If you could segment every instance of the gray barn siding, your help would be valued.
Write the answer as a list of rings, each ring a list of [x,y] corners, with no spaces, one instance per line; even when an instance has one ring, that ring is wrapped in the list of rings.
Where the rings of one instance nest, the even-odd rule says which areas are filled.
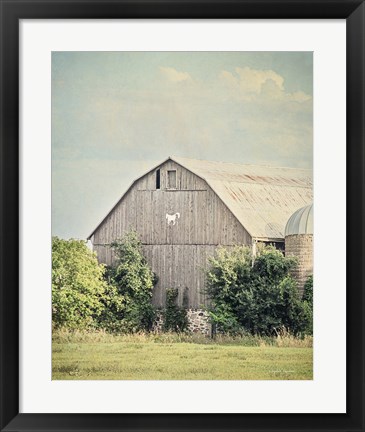
[[[154,291],[153,302],[155,305],[162,306],[165,304],[165,296],[166,288],[172,287],[178,288],[179,292],[178,302],[181,306],[183,303],[184,292],[187,298],[187,306],[192,307],[199,307],[206,304],[205,287],[205,276],[202,270],[206,268],[206,262],[208,257],[214,253],[216,246],[194,245],[143,245],[144,253],[153,270],[157,273],[159,272],[159,281]]]
[[[153,301],[156,306],[164,306],[166,289],[172,287],[179,288],[179,302],[182,303],[184,289],[187,291],[188,307],[199,307],[207,302],[204,294],[205,280],[204,272],[208,256],[212,255],[217,245],[251,244],[251,237],[205,181],[174,162],[170,160],[161,165],[161,190],[156,190],[155,170],[147,174],[134,184],[110,214],[94,233],[94,249],[97,253],[99,261],[109,265],[113,262],[112,252],[108,246],[112,241],[122,236],[124,232],[134,229],[140,234],[145,256],[152,269],[159,277],[159,281],[155,289]],[[171,169],[177,169],[177,190],[166,190],[167,171]],[[178,212],[180,216],[175,225],[167,225],[166,214],[174,214]]]

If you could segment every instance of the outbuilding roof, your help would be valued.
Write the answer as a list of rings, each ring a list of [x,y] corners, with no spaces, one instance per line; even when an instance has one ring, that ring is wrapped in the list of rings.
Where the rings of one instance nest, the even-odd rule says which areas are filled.
[[[253,238],[265,241],[283,241],[286,223],[291,215],[300,208],[313,202],[313,193],[312,170],[306,169],[251,165],[190,159],[176,156],[172,156],[147,172],[150,172],[169,160],[174,161],[204,180],[219,197]],[[88,238],[92,236],[101,224],[98,226]],[[132,183],[131,188],[138,179],[143,177],[146,173]]]

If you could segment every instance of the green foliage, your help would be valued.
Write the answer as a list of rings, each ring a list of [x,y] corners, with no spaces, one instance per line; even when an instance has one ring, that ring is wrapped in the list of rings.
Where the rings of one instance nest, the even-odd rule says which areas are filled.
[[[233,334],[248,332],[252,334],[271,335],[282,328],[286,328],[295,334],[304,333],[308,327],[308,315],[298,293],[296,283],[290,275],[290,271],[296,264],[296,259],[289,257],[285,257],[282,252],[271,246],[260,248],[257,256],[253,259],[250,248],[245,246],[238,246],[230,250],[219,248],[215,257],[210,258],[210,268],[207,273],[207,292],[211,300],[210,316],[220,331]]]
[[[313,335],[313,275],[312,275],[310,276],[309,276],[304,286],[304,291],[302,300],[304,311],[304,313],[307,324],[305,331],[306,335],[307,334]]]
[[[116,258],[116,266],[107,269],[107,277],[109,282],[103,302],[106,307],[100,317],[100,326],[109,331],[124,332],[134,332],[151,329],[155,316],[155,311],[151,302],[152,292],[156,278],[146,261],[142,253],[142,247],[138,235],[135,231],[127,232],[121,239],[115,241],[111,245]]]
[[[178,306],[177,300],[178,296],[178,290],[175,288],[171,288],[166,290],[166,307],[163,313],[163,327],[164,331],[182,332],[187,329],[188,323],[186,309]]]
[[[307,302],[311,305],[313,305],[313,275],[310,275],[307,280],[304,286],[304,291],[302,300]]]
[[[237,295],[240,290],[240,282],[249,281],[252,263],[252,257],[249,249],[245,247],[237,247],[229,251],[229,250],[222,248],[217,249],[216,255],[210,258],[210,268],[207,274],[207,288],[208,296],[212,299],[210,314],[213,324],[216,324],[220,331],[233,334],[240,332],[242,328],[239,322],[239,318],[237,314],[237,310],[239,303]],[[246,290],[245,295],[249,297],[252,293]]]
[[[64,326],[70,328],[91,328],[96,326],[96,320],[103,310],[102,298],[106,288],[106,284],[103,278],[104,270],[104,266],[98,264],[96,256],[87,246],[84,241],[78,240],[63,240],[53,236],[52,241],[52,319],[54,327],[59,327]]]

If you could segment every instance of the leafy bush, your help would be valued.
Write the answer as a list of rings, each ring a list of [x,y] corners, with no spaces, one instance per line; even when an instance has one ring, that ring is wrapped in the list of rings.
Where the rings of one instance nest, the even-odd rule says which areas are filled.
[[[63,326],[70,328],[76,328],[80,329],[94,327],[97,325],[97,318],[101,313],[103,309],[102,298],[106,288],[106,284],[103,278],[104,270],[104,266],[99,264],[94,253],[89,249],[84,241],[78,240],[64,240],[57,237],[52,237],[52,316],[53,326],[57,328]]]
[[[182,332],[187,329],[188,324],[188,320],[187,316],[186,309],[178,306],[177,300],[178,294],[178,290],[175,288],[171,288],[166,290],[166,307],[163,313],[163,327],[164,331]]]
[[[307,280],[304,286],[304,291],[302,300],[308,302],[308,304],[313,305],[313,275],[310,275]]]
[[[109,282],[105,293],[105,297],[103,301],[105,308],[99,319],[100,326],[109,331],[124,332],[135,332],[151,329],[155,316],[155,311],[151,302],[153,286],[156,279],[152,271],[148,265],[142,253],[142,247],[138,235],[134,230],[125,234],[121,239],[114,241],[111,245],[116,257],[116,265],[107,269],[107,277]]]
[[[207,273],[207,292],[211,302],[210,314],[212,321],[220,331],[233,334],[239,333],[242,329],[237,312],[239,305],[237,294],[240,290],[239,285],[249,281],[252,263],[251,251],[247,247],[237,247],[231,250],[222,248],[218,248],[215,256],[209,259],[210,264],[210,268]],[[250,292],[246,290],[245,295],[250,296]]]
[[[302,301],[303,303],[304,313],[307,324],[305,331],[306,335],[307,334],[313,335],[313,275],[312,275],[310,276],[309,276],[304,286],[304,291]]]
[[[308,328],[308,315],[304,305],[299,296],[296,283],[290,275],[290,271],[296,264],[296,260],[291,257],[285,257],[282,252],[271,246],[260,248],[257,256],[253,259],[251,249],[246,246],[238,246],[230,250],[221,248],[217,250],[216,256],[210,258],[210,268],[207,273],[207,293],[211,300],[210,315],[213,321],[217,326],[219,331],[234,334],[248,332],[252,334],[273,335],[278,329],[283,328],[289,329],[294,334],[304,333]]]

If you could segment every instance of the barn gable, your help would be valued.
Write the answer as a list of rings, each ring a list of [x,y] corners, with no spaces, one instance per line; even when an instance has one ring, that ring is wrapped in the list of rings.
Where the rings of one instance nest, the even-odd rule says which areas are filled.
[[[217,195],[204,180],[170,158],[153,170],[136,180],[104,219],[88,238],[93,237],[93,245],[108,244],[128,230],[133,229],[137,231],[141,237],[142,244],[200,244],[216,246],[218,245],[251,244],[251,237],[241,224]],[[174,173],[174,187],[168,187],[168,173]],[[159,188],[156,187],[157,171],[159,171]],[[173,218],[178,213],[174,222],[169,223],[167,217]],[[172,231],[171,227],[176,225],[176,229]]]

